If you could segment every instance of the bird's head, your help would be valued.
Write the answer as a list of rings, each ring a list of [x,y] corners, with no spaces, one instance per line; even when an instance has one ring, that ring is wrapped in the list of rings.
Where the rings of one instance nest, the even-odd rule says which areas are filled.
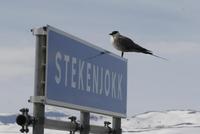
[[[114,36],[119,34],[119,32],[117,31],[114,31],[108,35]]]

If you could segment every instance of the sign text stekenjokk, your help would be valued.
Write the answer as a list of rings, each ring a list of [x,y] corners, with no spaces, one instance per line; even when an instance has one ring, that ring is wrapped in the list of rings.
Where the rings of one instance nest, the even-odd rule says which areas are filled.
[[[73,56],[71,56],[66,53],[62,53],[59,51],[57,51],[55,57],[55,65],[56,69],[55,78],[55,83],[61,86],[63,86],[67,89],[69,87],[73,88],[75,90],[79,90],[98,95],[107,96],[105,97],[110,97],[114,99],[122,100],[122,81],[123,77],[122,74],[113,71],[98,65],[93,64],[89,62]],[[61,65],[65,65],[65,67],[61,67]]]

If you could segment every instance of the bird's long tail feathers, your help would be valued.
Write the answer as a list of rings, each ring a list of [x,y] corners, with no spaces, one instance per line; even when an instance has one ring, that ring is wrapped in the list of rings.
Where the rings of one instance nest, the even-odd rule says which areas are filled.
[[[161,59],[164,60],[168,61],[168,59],[158,56],[154,54],[153,53],[152,51],[145,49],[144,53],[147,54],[149,54],[153,56]]]
[[[160,58],[160,59],[168,61],[168,59],[166,59],[166,58],[155,55],[152,53],[151,55],[155,57]]]

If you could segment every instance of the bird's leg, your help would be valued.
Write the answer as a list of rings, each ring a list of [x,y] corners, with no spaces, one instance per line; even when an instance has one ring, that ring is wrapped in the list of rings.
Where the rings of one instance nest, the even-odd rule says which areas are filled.
[[[123,51],[121,54],[121,57],[123,57],[124,53]]]

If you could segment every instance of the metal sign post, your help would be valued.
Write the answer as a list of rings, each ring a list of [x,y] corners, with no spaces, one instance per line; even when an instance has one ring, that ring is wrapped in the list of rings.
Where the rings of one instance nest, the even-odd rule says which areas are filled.
[[[32,29],[32,33],[36,36],[35,65],[34,95],[29,99],[33,104],[33,116],[28,114],[28,109],[21,110],[22,114],[17,116],[17,124],[22,127],[21,132],[28,132],[28,127],[32,125],[33,127],[33,134],[44,134],[44,128],[69,131],[72,134],[78,131],[82,134],[89,134],[89,132],[99,134],[122,134],[121,125],[121,118],[126,117],[127,85],[127,60],[89,43],[62,31],[50,26],[40,28]],[[45,117],[45,104],[79,110],[80,112],[80,123],[76,122],[76,117],[69,117],[70,121],[62,121],[47,119]],[[113,117],[112,128],[108,125],[112,124],[107,121],[104,122],[104,126],[100,126],[90,125],[90,112],[112,116]]]
[[[32,31],[33,33],[36,37],[36,42],[35,59],[35,74],[34,91],[34,96],[44,96],[45,86],[44,88],[45,74],[46,54],[46,35],[45,30],[44,28],[41,28],[37,29],[33,29]],[[35,118],[35,122],[33,125],[33,134],[44,134],[44,119],[45,109],[45,105],[41,103],[33,103],[33,117]]]
[[[117,117],[113,117],[112,123],[112,127],[114,131],[114,134],[121,134],[122,133],[121,124],[121,118]]]
[[[83,128],[84,129],[80,131],[80,134],[89,134],[90,128],[90,113],[89,112],[85,112],[81,111],[80,116],[80,121],[81,125]]]

